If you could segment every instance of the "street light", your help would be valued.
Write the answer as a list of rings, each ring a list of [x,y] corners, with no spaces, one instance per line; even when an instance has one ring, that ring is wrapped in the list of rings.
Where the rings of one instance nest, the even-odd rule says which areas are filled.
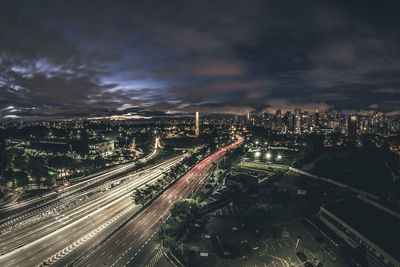
[[[281,155],[277,155],[277,160],[281,160],[282,158],[282,156]]]
[[[254,154],[256,158],[260,157],[261,153],[262,152],[256,151],[258,152],[254,152],[256,153]]]
[[[272,155],[269,153],[267,153],[266,156],[267,159],[270,160]]]

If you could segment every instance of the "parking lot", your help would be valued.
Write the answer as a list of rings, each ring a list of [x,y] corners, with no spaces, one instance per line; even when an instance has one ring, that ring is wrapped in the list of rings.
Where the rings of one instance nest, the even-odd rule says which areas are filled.
[[[316,266],[319,261],[325,266],[346,266],[346,263],[342,262],[336,254],[334,245],[328,239],[324,238],[318,230],[313,228],[306,220],[302,219],[303,220],[281,221],[281,225],[285,228],[279,236],[274,238],[269,234],[264,232],[250,238],[250,234],[243,234],[248,237],[248,244],[251,244],[251,248],[254,252],[252,256],[248,255],[243,264],[248,266],[271,266],[276,267],[305,266],[305,262],[314,262],[312,266]],[[238,218],[251,217],[255,210],[268,210],[271,206],[262,202],[256,202],[246,207],[243,205],[227,205],[216,210],[211,213],[215,220],[221,221],[227,227],[240,226],[240,223],[234,223]],[[246,230],[242,227],[238,227],[229,234],[229,230],[221,235],[221,244],[228,246],[234,243],[244,241],[239,238],[235,242],[229,235],[243,236],[240,232]],[[307,257],[307,261],[300,260],[296,255],[297,252],[302,252]],[[226,266],[230,265],[235,266],[230,259],[226,264]],[[260,221],[260,229],[262,229],[263,222]],[[253,263],[249,265],[248,262]],[[225,264],[220,265],[225,266]]]
[[[237,198],[231,197],[228,203],[207,213],[208,219],[203,232],[185,241],[185,249],[190,260],[191,266],[227,266],[232,267],[241,266],[258,267],[327,266],[351,266],[346,260],[341,252],[342,245],[340,241],[320,225],[319,220],[315,217],[318,211],[321,194],[327,190],[323,185],[296,174],[286,173],[277,180],[259,188],[244,198]],[[296,194],[298,188],[308,191],[306,196]],[[208,198],[219,198],[224,195],[230,195],[225,193],[216,193]],[[207,263],[205,258],[199,257],[199,252],[208,252]],[[210,239],[203,239],[207,235]],[[332,197],[337,192],[332,192]]]
[[[324,266],[346,266],[348,265],[339,258],[335,249],[329,241],[325,240],[321,242],[316,241],[317,232],[307,228],[304,222],[288,225],[288,229],[285,233],[286,237],[283,237],[275,239],[270,238],[265,240],[264,248],[260,254],[268,256],[270,258],[270,262],[264,262],[261,266],[285,267],[292,266],[305,266],[306,262],[312,263],[314,267],[320,262]],[[306,256],[307,260],[302,261],[295,253],[300,252]]]
[[[304,217],[302,220],[281,221],[284,228],[280,237],[276,238],[271,237],[254,243],[253,254],[241,260],[244,266],[284,267],[297,266],[304,266],[308,262],[316,266],[320,262],[324,266],[348,266],[337,254],[337,250],[334,245],[307,221]],[[211,213],[212,216],[221,220],[246,216],[251,216],[255,210],[263,209],[267,210],[270,208],[268,204],[260,201],[248,206],[231,204],[220,208]],[[295,253],[300,252],[306,256],[307,260],[302,261]],[[231,259],[221,266],[235,265]],[[242,230],[236,230],[236,235]]]
[[[235,205],[233,202],[232,205],[228,205],[220,208],[211,213],[211,215],[216,216],[229,216],[246,215],[251,214],[256,210],[261,208],[266,209],[268,209],[268,204],[261,202],[257,202],[249,206],[245,205]]]

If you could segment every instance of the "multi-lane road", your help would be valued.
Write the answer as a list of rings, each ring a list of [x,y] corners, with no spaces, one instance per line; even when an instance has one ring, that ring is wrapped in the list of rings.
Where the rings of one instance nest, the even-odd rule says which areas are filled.
[[[88,196],[101,189],[110,187],[110,178],[114,177],[127,171],[136,165],[136,163],[130,163],[88,176],[86,180],[80,182],[80,178],[73,181],[73,185],[64,189],[60,192],[56,193],[51,193],[44,197],[40,197],[27,200],[20,203],[22,206],[26,206],[23,211],[18,212],[0,221],[0,254],[3,254],[13,247],[21,245],[21,242],[11,243],[4,245],[7,239],[5,235],[12,233],[14,237],[19,236],[15,231],[20,231],[26,226],[34,223],[36,224],[43,219],[45,219],[50,216],[57,215],[61,211],[87,199]],[[158,149],[156,147],[151,154],[140,160],[144,162],[151,159],[157,154]],[[123,177],[117,180],[113,179],[113,183],[119,182],[125,178]],[[5,208],[9,211],[12,207],[7,205]],[[15,208],[19,208],[19,205],[15,204]]]
[[[93,266],[141,266],[144,262],[138,257],[141,252],[149,241],[155,234],[162,221],[168,217],[171,209],[175,203],[186,197],[198,184],[202,182],[212,168],[214,163],[220,160],[228,150],[237,146],[243,142],[242,137],[239,140],[219,150],[206,158],[199,163],[160,196],[138,214],[135,218],[131,220],[120,229],[98,248],[82,260],[76,261],[76,265],[89,267]]]
[[[116,175],[123,173],[136,166],[137,162],[128,162],[130,163],[123,164],[86,176],[82,177],[78,177],[70,179],[72,185],[57,191],[53,191],[43,195],[18,202],[19,201],[14,201],[11,203],[7,203],[0,205],[0,212],[8,212],[14,210],[20,209],[26,207],[30,207],[30,209],[35,209],[63,198],[88,186],[108,179]],[[155,157],[159,151],[158,140],[156,138],[155,146],[151,153],[145,157],[140,159],[139,162],[143,163]],[[7,219],[0,220],[0,224],[4,224],[6,221],[10,221],[11,217],[5,218]],[[18,215],[15,215],[11,218],[18,217]],[[20,213],[26,213],[24,211]]]
[[[28,216],[1,228],[0,243],[0,266],[35,266],[47,261],[47,263],[56,263],[70,252],[64,248],[71,246],[74,255],[98,243],[112,231],[116,229],[120,224],[134,214],[141,207],[137,205],[132,205],[131,192],[136,188],[157,179],[172,166],[178,163],[186,155],[182,155],[136,173],[123,176],[106,183],[93,187],[83,192],[73,194],[73,199],[68,198],[67,202],[62,201],[53,203],[52,209],[47,209],[38,215]],[[63,252],[58,254],[59,250]]]
[[[73,262],[77,265],[88,266],[106,266],[131,264],[135,263],[135,256],[154,234],[163,219],[167,218],[174,203],[185,197],[202,182],[212,167],[214,162],[219,161],[226,151],[241,143],[243,139],[239,140],[223,148],[204,159],[148,206],[144,208],[140,205],[133,204],[131,196],[132,191],[159,178],[170,168],[180,162],[187,155],[184,155],[167,160],[162,163],[132,174],[123,174],[125,165],[91,177],[86,180],[80,182],[82,187],[66,191],[56,199],[50,198],[38,203],[28,210],[0,223],[0,266],[64,266]],[[111,176],[115,177],[108,181]],[[118,177],[113,176],[119,173]]]

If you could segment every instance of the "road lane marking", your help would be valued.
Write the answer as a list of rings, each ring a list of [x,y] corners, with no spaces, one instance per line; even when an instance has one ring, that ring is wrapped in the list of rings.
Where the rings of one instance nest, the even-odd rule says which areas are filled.
[[[287,241],[285,240],[287,239],[282,239],[282,240],[289,248],[289,245]]]

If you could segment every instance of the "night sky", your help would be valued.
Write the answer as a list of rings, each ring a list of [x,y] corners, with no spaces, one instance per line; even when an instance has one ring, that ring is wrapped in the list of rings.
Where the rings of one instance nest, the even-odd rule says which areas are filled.
[[[293,109],[298,106],[303,110],[363,111],[394,112],[400,110],[400,1],[394,1],[199,1],[152,1],[25,1],[0,1],[0,118],[72,116],[94,116],[129,113],[136,114],[173,114],[191,112],[244,114],[248,112],[255,112]]]

